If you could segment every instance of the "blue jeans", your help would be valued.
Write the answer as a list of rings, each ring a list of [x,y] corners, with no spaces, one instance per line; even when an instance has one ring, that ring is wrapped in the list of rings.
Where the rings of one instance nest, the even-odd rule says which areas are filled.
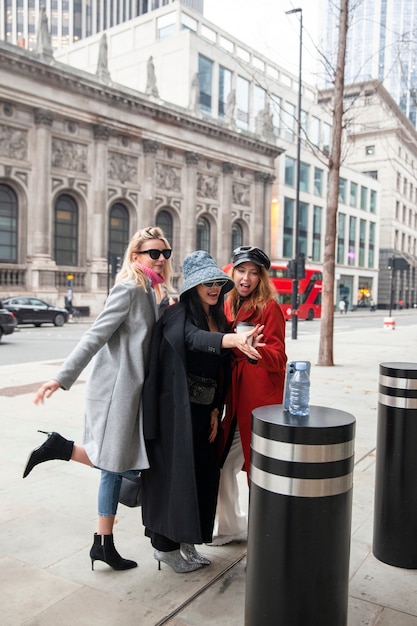
[[[131,470],[121,473],[116,473],[103,470],[101,470],[101,476],[98,494],[98,516],[103,517],[113,516],[117,513],[118,502],[122,479],[123,476],[130,477],[140,474],[138,470]]]

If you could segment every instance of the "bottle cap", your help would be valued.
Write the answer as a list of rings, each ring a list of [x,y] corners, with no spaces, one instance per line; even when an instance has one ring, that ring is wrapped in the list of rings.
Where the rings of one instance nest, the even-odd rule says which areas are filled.
[[[305,362],[296,362],[295,367],[295,369],[299,371],[303,371],[307,370],[307,363]]]

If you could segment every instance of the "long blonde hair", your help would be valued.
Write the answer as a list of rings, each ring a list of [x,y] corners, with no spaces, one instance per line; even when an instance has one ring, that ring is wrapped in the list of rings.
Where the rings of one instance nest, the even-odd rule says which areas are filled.
[[[252,309],[260,315],[267,304],[276,297],[276,290],[269,277],[268,272],[264,266],[258,266],[259,271],[260,281],[256,288],[244,302],[242,306],[248,311]],[[229,293],[227,297],[229,298],[231,314],[235,318],[241,305],[240,296],[235,286]],[[232,267],[229,273],[233,281],[236,268]]]
[[[171,246],[165,237],[163,232],[159,227],[151,226],[144,229],[137,231],[131,238],[124,255],[122,266],[116,277],[116,283],[126,279],[130,279],[134,281],[138,287],[140,287],[147,291],[148,280],[145,274],[141,269],[137,267],[132,259],[132,254],[140,251],[142,246],[145,241],[153,239],[158,239],[162,241],[167,249],[171,249]],[[168,290],[171,288],[171,281],[172,271],[171,258],[165,262],[162,274],[164,280],[164,284]],[[154,287],[159,299],[162,297],[161,284]]]

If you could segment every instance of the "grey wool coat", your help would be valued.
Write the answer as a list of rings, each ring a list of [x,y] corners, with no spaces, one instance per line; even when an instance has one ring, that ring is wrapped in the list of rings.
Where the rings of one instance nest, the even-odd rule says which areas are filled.
[[[115,285],[109,295],[104,308],[92,326],[85,334],[54,377],[64,389],[69,389],[89,362],[93,359],[92,368],[87,381],[84,429],[84,447],[91,461],[95,466],[108,471],[119,472],[135,469],[145,469],[149,467],[143,436],[141,396],[149,355],[152,332],[157,316],[157,311],[154,291],[149,285],[147,291],[138,287],[129,279]]]

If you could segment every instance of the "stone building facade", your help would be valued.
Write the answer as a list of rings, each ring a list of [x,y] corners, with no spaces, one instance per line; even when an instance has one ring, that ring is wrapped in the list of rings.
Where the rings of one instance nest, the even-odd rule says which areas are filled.
[[[186,109],[157,102],[144,94],[102,80],[98,77],[5,43],[0,43],[0,297],[22,293],[35,294],[55,304],[63,304],[69,276],[72,276],[75,306],[88,306],[93,315],[100,311],[112,281],[109,271],[109,254],[120,258],[131,235],[138,229],[155,223],[162,226],[173,244],[174,287],[181,285],[181,262],[186,254],[203,245],[222,264],[229,262],[232,246],[248,241],[265,249],[269,247],[271,192],[276,159],[282,151],[273,143],[194,116]]]

